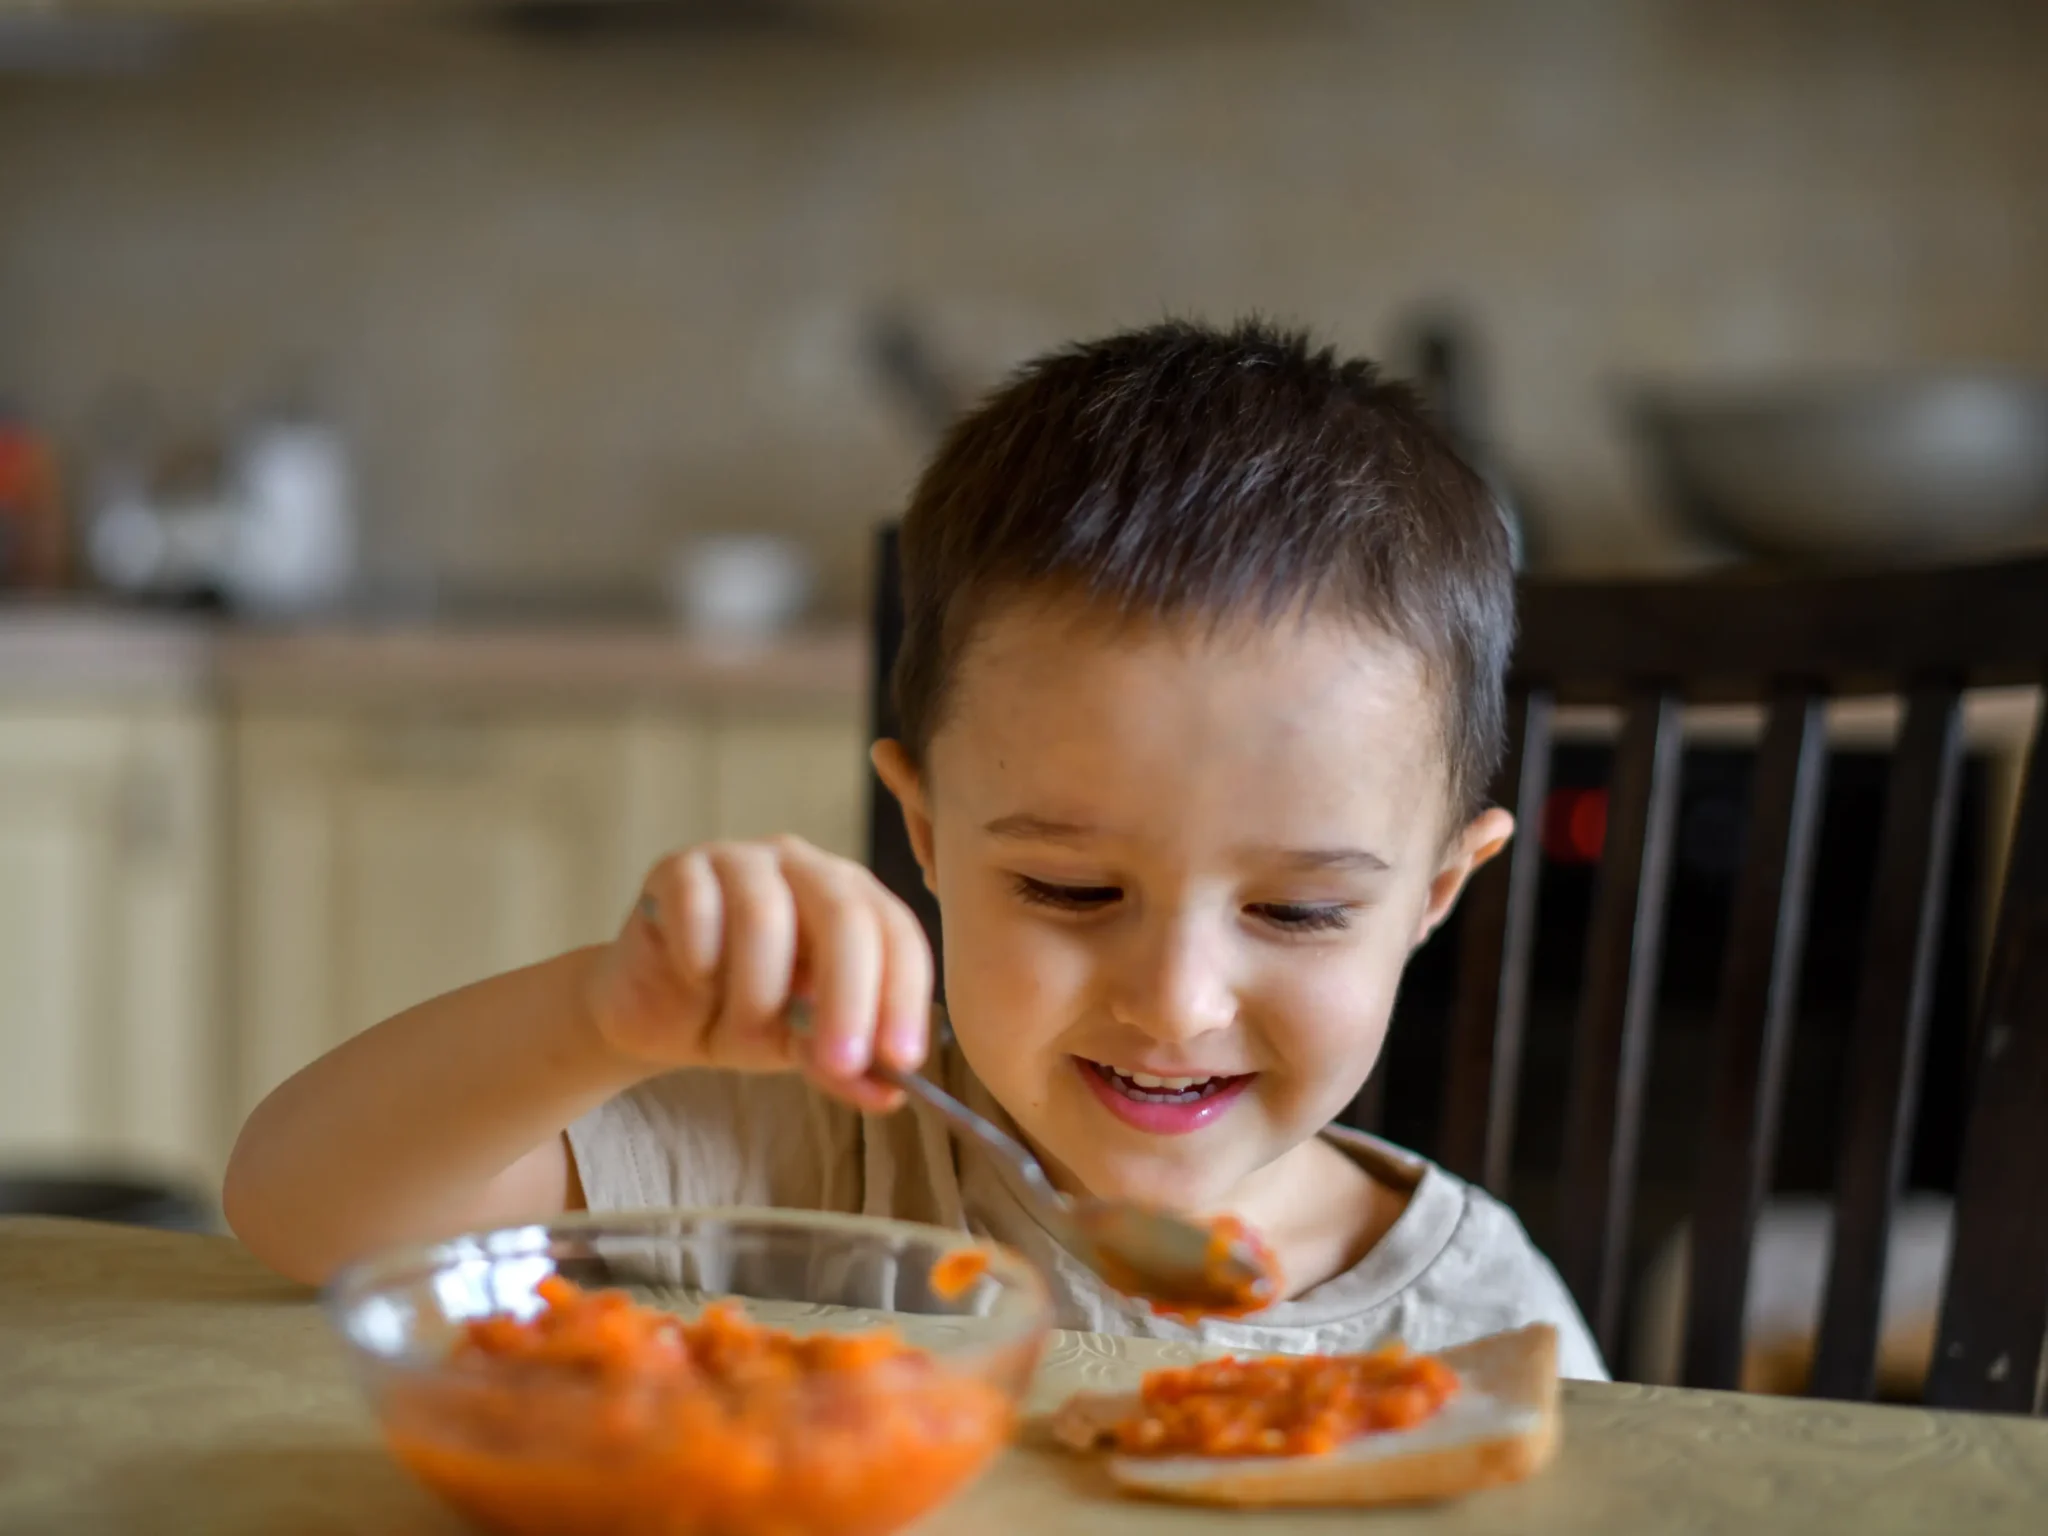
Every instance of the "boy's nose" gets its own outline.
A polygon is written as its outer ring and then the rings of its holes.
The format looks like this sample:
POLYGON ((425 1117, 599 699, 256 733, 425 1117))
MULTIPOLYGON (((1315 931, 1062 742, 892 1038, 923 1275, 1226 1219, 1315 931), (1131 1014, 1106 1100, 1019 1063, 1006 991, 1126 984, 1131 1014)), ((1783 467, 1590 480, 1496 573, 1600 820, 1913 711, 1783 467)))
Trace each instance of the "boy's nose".
POLYGON ((1119 1020, 1162 1042, 1184 1042, 1231 1026, 1237 1015, 1237 1002, 1225 961, 1224 946, 1216 935, 1201 932, 1199 923, 1160 924, 1150 933, 1140 935, 1120 959, 1111 1010, 1119 1020))

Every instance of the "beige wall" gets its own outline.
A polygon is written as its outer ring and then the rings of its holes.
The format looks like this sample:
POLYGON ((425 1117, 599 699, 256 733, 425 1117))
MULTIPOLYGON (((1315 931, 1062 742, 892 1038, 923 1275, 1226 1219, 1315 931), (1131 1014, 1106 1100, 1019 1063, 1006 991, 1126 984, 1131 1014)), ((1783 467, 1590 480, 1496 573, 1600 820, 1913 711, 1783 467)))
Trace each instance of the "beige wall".
POLYGON ((820 543, 842 604, 858 589, 867 525, 901 497, 922 445, 860 363, 860 317, 880 298, 914 304, 976 383, 1046 343, 1167 312, 1276 311, 1366 350, 1383 345, 1407 302, 1441 295, 1467 304, 1491 345, 1501 435, 1547 505, 1551 550, 1576 566, 1667 560, 1673 551, 1635 484, 1612 408, 1612 384, 1625 375, 1948 359, 2048 365, 2048 5, 1415 0, 1411 3, 1237 6, 1238 15, 1116 28, 995 24, 977 36, 849 25, 828 37, 543 51, 453 25, 233 28, 160 76, 94 81, 0 79, 0 387, 75 432, 113 379, 144 380, 199 426, 233 411, 290 359, 312 359, 361 450, 374 541, 428 554, 457 586, 648 587, 652 559, 682 529, 747 523, 800 531, 820 543))

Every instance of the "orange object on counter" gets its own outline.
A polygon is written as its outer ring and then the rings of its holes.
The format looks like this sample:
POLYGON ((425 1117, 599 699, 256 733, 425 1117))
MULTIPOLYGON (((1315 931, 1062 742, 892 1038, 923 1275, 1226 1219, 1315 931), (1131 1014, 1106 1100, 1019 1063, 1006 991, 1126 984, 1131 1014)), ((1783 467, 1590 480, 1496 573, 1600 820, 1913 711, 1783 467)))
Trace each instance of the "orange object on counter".
POLYGON ((12 587, 48 590, 61 586, 66 577, 66 533, 55 454, 48 441, 0 412, 0 590, 12 587))
POLYGON ((1225 1305, 1199 1305, 1176 1299, 1149 1296, 1143 1288, 1143 1277, 1113 1262, 1104 1264, 1102 1274, 1116 1290, 1146 1301, 1154 1315, 1191 1323, 1205 1317, 1227 1319, 1242 1317, 1266 1308, 1282 1296, 1283 1280, 1275 1254, 1247 1225, 1234 1216, 1224 1215, 1208 1220, 1207 1282, 1230 1293, 1225 1305), (1255 1261, 1256 1275, 1232 1286, 1225 1267, 1238 1247, 1249 1249, 1255 1261))
POLYGON ((880 1536, 899 1529, 958 1490, 1002 1448, 1014 1427, 1011 1403, 994 1385, 955 1373, 889 1331, 798 1336, 754 1323, 734 1304, 714 1304, 693 1322, 637 1303, 621 1291, 586 1292, 557 1276, 537 1287, 547 1307, 528 1321, 497 1315, 469 1323, 442 1372, 397 1387, 384 1405, 386 1436, 397 1459, 463 1511, 500 1531, 552 1535, 628 1531, 653 1536, 880 1536))
POLYGON ((1139 1409, 1114 1427, 1115 1447, 1126 1454, 1230 1457, 1310 1455, 1327 1452, 1362 1434, 1414 1428, 1436 1414, 1457 1388, 1457 1373, 1434 1357, 1412 1355, 1398 1343, 1368 1354, 1344 1356, 1279 1356, 1253 1360, 1227 1359, 1150 1373, 1144 1378, 1139 1409))
POLYGON ((986 1253, 978 1249, 962 1248, 944 1255, 931 1267, 930 1280, 934 1293, 944 1300, 953 1301, 962 1298, 989 1269, 989 1260, 986 1253))

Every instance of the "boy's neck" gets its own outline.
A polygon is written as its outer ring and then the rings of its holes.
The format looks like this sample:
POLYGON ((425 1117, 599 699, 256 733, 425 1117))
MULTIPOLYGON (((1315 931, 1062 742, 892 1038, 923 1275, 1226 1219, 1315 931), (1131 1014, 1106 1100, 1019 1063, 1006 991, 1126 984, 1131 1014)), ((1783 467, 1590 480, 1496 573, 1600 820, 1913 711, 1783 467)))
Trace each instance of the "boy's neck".
POLYGON ((1260 1187, 1239 1215, 1257 1229, 1279 1259, 1289 1298, 1296 1297, 1356 1267, 1379 1243, 1405 1210, 1412 1191, 1381 1180, 1359 1161, 1322 1136, 1304 1142, 1261 1172, 1260 1187))

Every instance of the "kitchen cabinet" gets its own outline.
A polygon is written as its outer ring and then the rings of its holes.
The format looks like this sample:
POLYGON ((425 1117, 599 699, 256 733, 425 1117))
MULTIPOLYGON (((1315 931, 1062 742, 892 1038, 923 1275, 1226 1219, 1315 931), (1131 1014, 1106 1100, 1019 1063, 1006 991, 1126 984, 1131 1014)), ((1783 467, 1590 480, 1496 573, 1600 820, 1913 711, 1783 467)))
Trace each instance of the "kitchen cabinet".
POLYGON ((507 706, 463 713, 353 704, 342 708, 246 708, 233 723, 235 954, 241 1049, 237 1097, 241 1113, 297 1067, 377 1020, 458 985, 608 936, 621 920, 649 864, 663 851, 709 838, 792 831, 845 854, 859 852, 866 778, 860 722, 851 708, 781 716, 674 705, 572 714, 507 706))
POLYGON ((191 1178, 210 1174, 226 1151, 217 955, 220 938, 216 730, 203 706, 165 701, 32 702, 0 700, 0 1164, 10 1168, 91 1164, 191 1178))
POLYGON ((728 718, 717 721, 709 736, 708 801, 712 835, 723 838, 753 838, 789 832, 845 857, 864 858, 867 805, 866 735, 858 722, 850 718, 799 718, 775 719, 728 718))
POLYGON ((283 1077, 370 1023, 453 986, 610 934, 659 853, 706 839, 792 831, 843 854, 859 855, 865 828, 864 655, 855 636, 813 636, 735 659, 652 630, 250 630, 80 606, 0 608, 0 1173, 100 1167, 214 1184, 246 1111, 283 1077))

